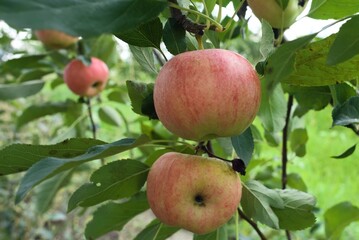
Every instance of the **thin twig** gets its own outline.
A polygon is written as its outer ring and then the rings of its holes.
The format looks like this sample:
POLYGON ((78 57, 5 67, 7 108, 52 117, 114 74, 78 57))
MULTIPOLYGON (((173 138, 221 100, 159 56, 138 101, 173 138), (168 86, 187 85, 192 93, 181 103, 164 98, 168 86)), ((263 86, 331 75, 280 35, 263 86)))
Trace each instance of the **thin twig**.
POLYGON ((93 117, 92 111, 91 100, 92 99, 88 98, 85 101, 87 106, 89 118, 90 120, 90 124, 92 132, 93 138, 96 139, 96 129, 97 131, 96 127, 93 117))
POLYGON ((259 236, 261 240, 265 240, 267 239, 261 231, 256 223, 247 216, 245 214, 239 207, 237 210, 240 217, 249 223, 257 233, 259 236))
MULTIPOLYGON (((282 189, 286 189, 287 181, 287 172, 288 154, 288 145, 287 147, 288 139, 288 130, 290 121, 291 111, 293 104, 293 95, 289 95, 287 106, 287 110, 285 122, 285 125, 283 129, 282 142, 282 189)), ((291 240, 291 236, 289 230, 285 230, 286 234, 288 240, 291 240)))
POLYGON ((163 54, 162 56, 160 52, 158 49, 153 49, 153 52, 155 57, 158 61, 161 66, 162 66, 166 63, 166 59, 163 58, 163 54))

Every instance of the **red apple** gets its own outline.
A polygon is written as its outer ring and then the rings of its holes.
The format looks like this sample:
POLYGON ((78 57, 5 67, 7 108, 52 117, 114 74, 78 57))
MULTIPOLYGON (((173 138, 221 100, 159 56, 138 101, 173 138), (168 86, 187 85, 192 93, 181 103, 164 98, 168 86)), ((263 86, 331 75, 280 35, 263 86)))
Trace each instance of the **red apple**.
POLYGON ((35 31, 35 34, 38 39, 47 47, 57 49, 66 48, 72 45, 78 41, 78 37, 71 36, 65 33, 56 30, 52 30, 46 29, 44 30, 39 30, 35 31))
POLYGON ((309 0, 289 0, 287 7, 283 10, 276 0, 247 0, 248 4, 257 18, 266 20, 272 27, 277 28, 287 28, 294 23, 300 12, 301 14, 309 0))
POLYGON ((259 79, 253 67, 245 58, 238 54, 231 51, 220 49, 209 49, 182 53, 176 56, 166 63, 160 71, 155 83, 154 90, 154 103, 156 112, 160 120, 167 129, 180 137, 187 139, 201 141, 207 140, 218 137, 226 137, 241 134, 253 121, 259 108, 261 92, 259 79))
POLYGON ((66 67, 64 71, 64 80, 67 85, 71 91, 80 96, 92 97, 96 95, 104 89, 107 83, 109 76, 109 70, 106 64, 101 60, 92 56, 91 61, 91 65, 87 66, 80 60, 76 59, 71 61, 66 67))
POLYGON ((233 170, 229 164, 220 160, 213 158, 184 154, 171 152, 163 155, 153 164, 147 178, 147 195, 150 207, 158 219, 167 225, 180 227, 198 234, 205 234, 213 231, 228 221, 236 211, 240 201, 242 193, 242 187, 240 179, 237 173, 233 170))

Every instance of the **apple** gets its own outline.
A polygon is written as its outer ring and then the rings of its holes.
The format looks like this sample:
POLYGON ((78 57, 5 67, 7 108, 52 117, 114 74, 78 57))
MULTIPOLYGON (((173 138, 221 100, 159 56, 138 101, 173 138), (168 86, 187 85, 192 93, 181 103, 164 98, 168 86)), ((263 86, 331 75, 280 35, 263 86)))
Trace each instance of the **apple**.
POLYGON ((39 30, 35 31, 35 34, 38 39, 47 47, 51 48, 56 49, 66 48, 76 43, 79 39, 78 37, 75 37, 59 31, 55 30, 47 29, 42 29, 44 30, 39 30))
POLYGON ((240 134, 251 124, 255 117, 259 108, 261 93, 259 79, 252 65, 242 56, 234 52, 221 49, 207 49, 182 53, 174 57, 163 66, 158 75, 154 87, 154 101, 155 109, 159 119, 168 130, 180 137, 191 140, 203 141, 218 137, 227 137, 240 134))
POLYGON ((242 194, 242 187, 240 179, 238 175, 231 167, 228 163, 214 158, 205 157, 172 152, 169 152, 159 157, 152 166, 149 172, 147 180, 147 197, 151 208, 156 217, 165 224, 183 228, 197 234, 205 234, 213 231, 228 221, 237 210, 242 194))
POLYGON ((107 83, 109 76, 109 70, 106 64, 101 60, 92 56, 91 60, 91 64, 87 66, 81 60, 77 59, 73 60, 65 67, 64 74, 64 80, 67 85, 72 92, 80 96, 91 97, 95 96, 104 89, 107 83))
POLYGON ((287 28, 294 23, 297 17, 302 13, 306 6, 309 0, 289 0, 287 7, 283 10, 276 0, 247 0, 249 6, 252 10, 254 14, 257 18, 266 20, 272 27, 281 29, 282 28, 287 28))

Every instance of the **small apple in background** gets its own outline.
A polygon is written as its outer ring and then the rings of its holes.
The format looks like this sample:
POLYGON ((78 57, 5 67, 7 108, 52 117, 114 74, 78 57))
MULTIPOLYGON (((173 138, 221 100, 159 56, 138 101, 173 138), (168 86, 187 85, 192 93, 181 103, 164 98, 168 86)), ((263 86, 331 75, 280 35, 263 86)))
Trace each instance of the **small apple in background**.
POLYGON ((249 6, 252 10, 255 16, 259 19, 263 19, 267 21, 272 27, 281 29, 282 28, 287 28, 294 23, 297 17, 302 13, 306 6, 309 0, 289 0, 287 6, 284 11, 276 0, 247 0, 249 6))
POLYGON ((56 49, 66 48, 76 43, 79 39, 78 37, 71 36, 65 33, 55 30, 45 29, 43 30, 36 30, 35 33, 36 36, 46 47, 56 49))
POLYGON ((220 49, 208 49, 188 52, 177 55, 165 64, 160 71, 155 83, 154 90, 154 101, 155 109, 159 119, 168 130, 180 137, 187 139, 199 141, 203 141, 218 137, 227 137, 241 134, 253 121, 259 108, 261 95, 260 82, 256 72, 253 67, 245 58, 238 54, 231 51, 220 49))
POLYGON ((88 66, 84 64, 81 60, 77 59, 71 61, 66 67, 64 71, 64 80, 67 85, 71 91, 80 96, 91 97, 95 96, 104 89, 107 83, 109 76, 109 70, 106 64, 101 60, 92 56, 91 60, 91 64, 88 66))
POLYGON ((213 158, 171 152, 163 155, 153 164, 147 178, 147 195, 150 207, 157 218, 167 225, 180 227, 197 234, 205 234, 213 231, 228 221, 237 210, 242 194, 242 187, 240 179, 237 173, 233 170, 229 164, 223 161, 213 158))

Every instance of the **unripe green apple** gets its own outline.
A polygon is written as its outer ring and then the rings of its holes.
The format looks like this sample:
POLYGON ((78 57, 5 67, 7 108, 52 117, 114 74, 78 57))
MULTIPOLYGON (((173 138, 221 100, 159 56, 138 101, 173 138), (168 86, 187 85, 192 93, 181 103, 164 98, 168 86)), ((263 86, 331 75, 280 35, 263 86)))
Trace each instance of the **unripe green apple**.
POLYGON ((237 173, 233 170, 229 164, 223 161, 213 158, 171 152, 163 155, 153 164, 148 175, 147 182, 147 195, 150 207, 157 218, 167 225, 180 227, 197 234, 205 234, 213 231, 228 221, 237 210, 242 194, 242 187, 240 179, 237 173))
POLYGON ((218 137, 227 137, 241 134, 253 121, 259 108, 261 93, 259 79, 253 67, 245 58, 238 54, 231 51, 220 49, 207 49, 187 52, 177 55, 165 64, 160 71, 155 83, 154 90, 154 101, 155 109, 159 119, 168 130, 180 137, 187 139, 199 141, 203 141, 218 137))
POLYGON ((248 4, 257 18, 266 20, 272 27, 277 28, 287 28, 294 23, 299 14, 303 12, 309 0, 289 0, 287 6, 284 11, 276 0, 247 0, 248 4))
POLYGON ((77 37, 71 36, 65 33, 55 30, 46 29, 44 30, 39 30, 35 31, 35 34, 38 39, 47 47, 55 49, 67 48, 77 42, 80 39, 77 37))
POLYGON ((106 64, 101 60, 92 56, 91 60, 91 64, 88 66, 84 64, 81 60, 77 59, 71 61, 66 67, 64 71, 64 80, 67 85, 71 91, 80 96, 92 97, 96 95, 104 89, 107 83, 109 76, 109 70, 106 64))

